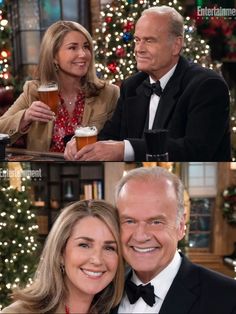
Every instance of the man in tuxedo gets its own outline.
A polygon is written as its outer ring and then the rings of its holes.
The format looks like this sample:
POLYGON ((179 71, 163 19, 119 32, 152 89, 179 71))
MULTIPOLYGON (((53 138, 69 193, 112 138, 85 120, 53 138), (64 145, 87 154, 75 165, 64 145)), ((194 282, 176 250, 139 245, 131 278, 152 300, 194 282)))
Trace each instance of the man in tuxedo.
POLYGON ((92 160, 141 161, 145 160, 146 154, 144 136, 144 129, 168 129, 168 139, 167 148, 170 161, 229 161, 231 157, 230 149, 229 104, 229 93, 228 88, 223 78, 213 71, 190 62, 180 55, 183 45, 184 24, 182 16, 173 8, 165 6, 146 9, 136 24, 134 37, 135 43, 135 56, 139 72, 124 81, 121 87, 121 94, 111 120, 107 121, 99 135, 99 142, 89 145, 77 152, 74 139, 67 146, 65 152, 65 158, 71 160, 92 160))
POLYGON ((131 267, 127 275, 124 294, 120 304, 111 313, 148 313, 171 314, 236 314, 236 281, 230 278, 192 263, 182 254, 177 251, 177 242, 183 238, 185 232, 184 191, 183 185, 177 176, 160 167, 137 168, 128 172, 118 183, 116 191, 116 203, 119 213, 121 229, 121 237, 124 258, 131 267))

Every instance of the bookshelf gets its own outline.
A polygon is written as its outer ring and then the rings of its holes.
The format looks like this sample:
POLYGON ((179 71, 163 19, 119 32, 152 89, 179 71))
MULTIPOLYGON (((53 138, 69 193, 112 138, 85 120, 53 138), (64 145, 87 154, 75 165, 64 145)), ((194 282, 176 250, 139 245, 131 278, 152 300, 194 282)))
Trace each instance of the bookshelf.
POLYGON ((39 227, 39 235, 47 235, 52 225, 62 208, 76 201, 86 199, 104 199, 104 164, 99 162, 84 163, 80 162, 72 163, 74 162, 46 163, 35 163, 31 162, 31 168, 36 170, 41 169, 41 176, 40 180, 32 181, 32 192, 33 204, 37 210, 37 220, 39 227))

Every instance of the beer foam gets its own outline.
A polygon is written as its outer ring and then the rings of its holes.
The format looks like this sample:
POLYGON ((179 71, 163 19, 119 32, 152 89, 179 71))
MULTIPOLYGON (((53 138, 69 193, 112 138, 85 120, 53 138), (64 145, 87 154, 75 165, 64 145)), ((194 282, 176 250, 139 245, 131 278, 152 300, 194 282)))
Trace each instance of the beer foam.
POLYGON ((97 129, 94 125, 93 127, 80 127, 75 130, 75 136, 82 137, 93 136, 97 135, 97 129))
POLYGON ((58 91, 58 86, 56 85, 50 85, 52 86, 48 85, 42 85, 38 88, 38 92, 43 92, 54 91, 58 91))

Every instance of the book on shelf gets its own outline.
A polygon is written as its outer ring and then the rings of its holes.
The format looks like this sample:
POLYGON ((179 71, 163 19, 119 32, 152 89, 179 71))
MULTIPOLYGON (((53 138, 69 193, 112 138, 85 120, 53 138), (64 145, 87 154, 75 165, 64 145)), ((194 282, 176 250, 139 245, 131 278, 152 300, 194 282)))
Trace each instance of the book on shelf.
POLYGON ((93 193, 92 188, 93 190, 92 184, 85 184, 84 187, 84 199, 87 200, 92 199, 93 197, 93 193))
POLYGON ((84 198, 82 198, 86 200, 91 199, 101 199, 103 198, 102 183, 100 180, 95 180, 90 183, 86 184, 84 184, 84 193, 81 194, 84 195, 84 198))

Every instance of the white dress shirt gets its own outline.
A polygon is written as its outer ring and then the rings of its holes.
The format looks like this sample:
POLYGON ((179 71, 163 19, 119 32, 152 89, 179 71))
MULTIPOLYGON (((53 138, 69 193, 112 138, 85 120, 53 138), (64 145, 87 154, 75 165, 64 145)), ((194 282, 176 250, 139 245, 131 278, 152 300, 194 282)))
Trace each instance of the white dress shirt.
MULTIPOLYGON (((152 129, 153 124, 158 106, 160 98, 157 94, 152 94, 150 99, 149 108, 149 118, 148 129, 152 129)), ((131 144, 128 140, 124 140, 125 147, 124 150, 124 161, 134 161, 135 159, 135 154, 133 148, 131 144)), ((177 64, 169 70, 159 81, 160 81, 160 85, 162 89, 163 91, 167 83, 173 74, 177 65, 177 64)), ((155 82, 149 75, 150 83, 155 83, 155 82)))
MULTIPOLYGON (((180 267, 181 263, 181 258, 180 254, 176 251, 174 257, 167 267, 163 270, 154 278, 150 282, 154 287, 155 299, 155 303, 152 307, 147 304, 142 298, 139 298, 136 303, 131 305, 126 294, 125 294, 121 301, 118 311, 119 314, 132 313, 140 313, 144 314, 149 313, 159 313, 161 307, 169 289, 180 267)), ((144 284, 140 280, 134 272, 133 273, 131 279, 136 285, 144 284)), ((149 283, 145 283, 146 286, 149 283)))

